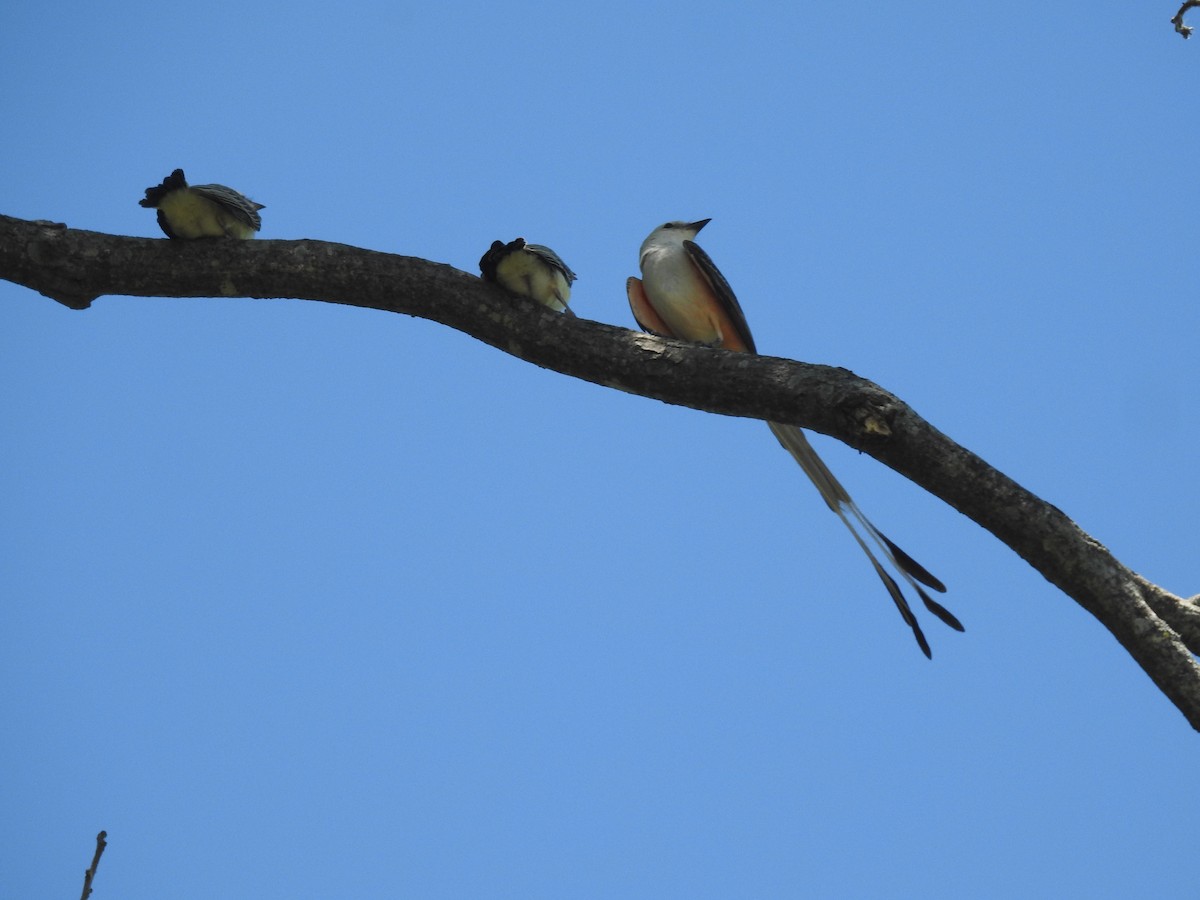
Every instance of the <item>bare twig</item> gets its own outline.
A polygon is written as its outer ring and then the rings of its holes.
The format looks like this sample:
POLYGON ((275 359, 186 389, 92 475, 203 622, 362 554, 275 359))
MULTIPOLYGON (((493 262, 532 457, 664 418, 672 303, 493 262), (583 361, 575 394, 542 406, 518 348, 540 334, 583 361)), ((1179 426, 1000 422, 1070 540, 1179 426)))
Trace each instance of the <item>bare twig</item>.
POLYGON ((1181 34, 1184 39, 1190 38, 1193 28, 1183 24, 1184 15, 1192 8, 1200 5, 1200 0, 1187 0, 1181 6, 1176 14, 1171 20, 1177 33, 1181 34))
POLYGON ((106 831, 100 831, 96 838, 96 848, 90 869, 86 870, 81 900, 87 900, 92 892, 92 884, 102 854, 107 845, 106 838, 106 831))

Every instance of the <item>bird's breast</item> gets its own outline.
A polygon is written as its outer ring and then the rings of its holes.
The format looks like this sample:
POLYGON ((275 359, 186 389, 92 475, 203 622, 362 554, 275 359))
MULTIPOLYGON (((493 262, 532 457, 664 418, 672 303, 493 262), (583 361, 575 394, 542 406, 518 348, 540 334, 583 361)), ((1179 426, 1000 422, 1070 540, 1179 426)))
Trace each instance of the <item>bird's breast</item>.
POLYGON ((647 255, 642 262, 644 288, 648 302, 679 339, 707 344, 718 344, 723 338, 720 307, 704 279, 698 274, 691 260, 681 254, 647 255))
POLYGON ((239 224, 217 204, 189 190, 179 190, 169 194, 159 203, 159 208, 167 218, 174 233, 180 238, 191 239, 206 237, 221 237, 231 234, 238 237, 245 237, 253 234, 253 230, 245 227, 237 228, 239 224), (239 233, 248 231, 249 235, 239 233))

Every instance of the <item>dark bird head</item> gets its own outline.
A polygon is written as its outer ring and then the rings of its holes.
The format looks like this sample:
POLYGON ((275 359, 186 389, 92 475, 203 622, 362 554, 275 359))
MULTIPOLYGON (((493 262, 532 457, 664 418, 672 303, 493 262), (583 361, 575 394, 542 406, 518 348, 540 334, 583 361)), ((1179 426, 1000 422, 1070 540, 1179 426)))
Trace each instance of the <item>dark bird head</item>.
POLYGON ((140 206, 147 208, 157 208, 165 196, 175 191, 187 188, 187 183, 182 169, 176 169, 159 185, 145 189, 145 198, 138 202, 140 206))

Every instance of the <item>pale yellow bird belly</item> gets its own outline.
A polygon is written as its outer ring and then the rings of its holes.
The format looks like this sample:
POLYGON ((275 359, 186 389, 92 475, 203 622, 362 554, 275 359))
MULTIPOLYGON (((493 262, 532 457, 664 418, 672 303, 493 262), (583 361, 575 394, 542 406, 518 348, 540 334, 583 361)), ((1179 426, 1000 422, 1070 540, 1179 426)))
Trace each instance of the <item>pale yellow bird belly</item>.
POLYGON ((177 237, 187 239, 230 236, 245 239, 253 237, 254 230, 239 220, 213 201, 186 190, 179 190, 169 194, 159 203, 159 208, 167 218, 172 230, 177 237))
POLYGON ((520 251, 508 255, 497 265, 496 276, 500 284, 514 293, 529 297, 557 311, 565 310, 570 296, 570 287, 562 273, 544 263, 531 253, 520 251))

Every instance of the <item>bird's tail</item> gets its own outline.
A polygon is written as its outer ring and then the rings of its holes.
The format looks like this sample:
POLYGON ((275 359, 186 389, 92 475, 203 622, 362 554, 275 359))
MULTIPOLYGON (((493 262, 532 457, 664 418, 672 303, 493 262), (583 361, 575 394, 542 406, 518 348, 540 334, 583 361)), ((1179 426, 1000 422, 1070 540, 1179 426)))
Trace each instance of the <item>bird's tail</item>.
POLYGON ((918 622, 898 584, 880 562, 867 539, 873 542, 885 558, 922 600, 926 608, 951 628, 960 631, 965 630, 958 619, 943 606, 931 598, 922 585, 938 592, 945 592, 945 585, 889 539, 869 521, 812 447, 802 430, 794 426, 768 422, 769 427, 781 444, 793 457, 816 487, 829 507, 846 526, 868 558, 925 655, 931 658, 931 650, 918 622))

